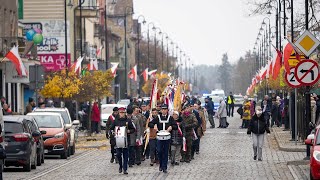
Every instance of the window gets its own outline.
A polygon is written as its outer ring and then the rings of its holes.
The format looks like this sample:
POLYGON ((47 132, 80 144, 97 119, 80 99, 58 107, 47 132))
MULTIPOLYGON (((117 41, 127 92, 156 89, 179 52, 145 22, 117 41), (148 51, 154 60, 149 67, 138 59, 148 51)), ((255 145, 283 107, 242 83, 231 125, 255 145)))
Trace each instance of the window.
POLYGON ((6 134, 9 133, 7 134, 12 133, 23 133, 24 131, 23 125, 21 123, 13 122, 5 122, 4 125, 5 132, 6 134))
POLYGON ((62 128, 61 120, 60 120, 59 116, 47 115, 35 115, 34 118, 35 118, 37 123, 40 128, 62 128))

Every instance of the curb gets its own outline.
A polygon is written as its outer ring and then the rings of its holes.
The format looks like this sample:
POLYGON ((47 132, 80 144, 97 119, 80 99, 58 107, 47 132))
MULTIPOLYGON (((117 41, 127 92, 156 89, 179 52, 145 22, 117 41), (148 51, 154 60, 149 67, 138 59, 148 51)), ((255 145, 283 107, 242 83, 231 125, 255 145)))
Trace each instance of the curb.
POLYGON ((305 152, 306 150, 307 149, 293 148, 285 147, 281 146, 279 140, 277 139, 280 139, 276 131, 272 129, 272 131, 275 136, 275 137, 279 150, 287 152, 305 152))
POLYGON ((293 165, 297 166, 302 165, 309 165, 310 164, 310 160, 298 160, 294 161, 289 161, 288 160, 287 165, 293 165))
POLYGON ((108 145, 94 145, 90 146, 79 146, 75 148, 77 149, 97 149, 101 148, 108 147, 108 145))

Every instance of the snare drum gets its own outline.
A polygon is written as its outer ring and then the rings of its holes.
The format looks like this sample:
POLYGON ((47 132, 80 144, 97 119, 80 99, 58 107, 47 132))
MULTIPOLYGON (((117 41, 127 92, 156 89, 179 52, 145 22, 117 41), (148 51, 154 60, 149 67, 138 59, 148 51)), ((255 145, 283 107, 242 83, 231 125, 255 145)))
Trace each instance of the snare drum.
POLYGON ((122 127, 116 126, 115 129, 114 133, 115 132, 116 147, 119 148, 127 148, 127 131, 125 126, 120 126, 122 127))
POLYGON ((167 140, 171 139, 171 134, 169 132, 165 131, 161 131, 157 133, 157 140, 167 140))

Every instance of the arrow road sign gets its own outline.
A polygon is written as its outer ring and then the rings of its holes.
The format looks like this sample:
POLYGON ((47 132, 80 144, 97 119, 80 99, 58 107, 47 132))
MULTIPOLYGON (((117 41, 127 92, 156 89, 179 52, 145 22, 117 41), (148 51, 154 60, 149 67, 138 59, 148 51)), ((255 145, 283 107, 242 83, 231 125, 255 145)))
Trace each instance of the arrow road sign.
POLYGON ((294 72, 295 72, 295 67, 291 67, 290 69, 290 73, 288 74, 289 73, 285 73, 285 80, 288 85, 293 88, 297 88, 301 86, 301 82, 300 84, 296 79, 294 72))
POLYGON ((309 59, 308 60, 304 60, 299 62, 296 67, 294 73, 296 79, 301 85, 310 86, 314 84, 318 81, 319 77, 319 70, 317 62, 309 59))

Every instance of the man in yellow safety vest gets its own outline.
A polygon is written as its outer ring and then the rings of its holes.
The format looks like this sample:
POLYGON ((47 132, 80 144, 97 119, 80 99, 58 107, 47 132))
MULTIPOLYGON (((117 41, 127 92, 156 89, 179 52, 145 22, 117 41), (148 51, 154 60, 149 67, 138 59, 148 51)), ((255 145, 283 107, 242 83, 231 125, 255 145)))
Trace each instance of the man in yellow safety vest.
POLYGON ((228 105, 227 114, 229 118, 230 116, 233 117, 234 107, 234 97, 231 91, 229 95, 227 98, 227 103, 228 105))

